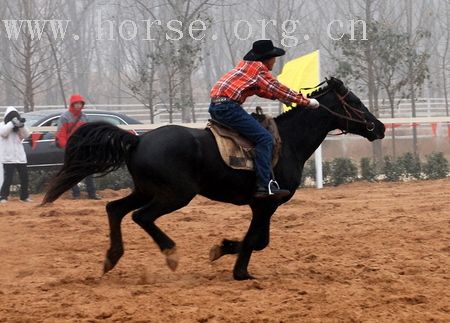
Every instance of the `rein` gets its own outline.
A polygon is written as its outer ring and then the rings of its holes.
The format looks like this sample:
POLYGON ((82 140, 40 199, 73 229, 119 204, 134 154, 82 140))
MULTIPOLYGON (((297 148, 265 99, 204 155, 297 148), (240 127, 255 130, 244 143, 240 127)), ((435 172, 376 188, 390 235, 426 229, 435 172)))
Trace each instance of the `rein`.
MULTIPOLYGON (((336 94, 338 98, 341 103, 346 115, 340 114, 334 111, 330 108, 325 105, 320 103, 320 107, 324 108, 327 111, 331 114, 339 118, 347 121, 347 130, 342 130, 341 129, 342 133, 336 135, 341 135, 349 133, 348 131, 349 127, 349 121, 365 125, 368 131, 374 131, 376 125, 372 122, 368 122, 364 117, 364 113, 349 104, 345 99, 349 95, 351 91, 349 89, 346 94, 342 96, 334 89, 331 88, 326 91, 313 98, 318 98, 328 93, 332 90, 336 94), (358 119, 352 117, 352 111, 356 115, 358 119)), ((302 88, 299 90, 309 90, 314 89, 319 87, 327 82, 327 79, 319 84, 315 87, 307 88, 302 88)))
MULTIPOLYGON (((356 108, 352 107, 350 104, 345 101, 345 97, 351 92, 349 91, 346 95, 342 96, 335 92, 339 99, 345 111, 346 115, 339 114, 325 105, 321 104, 319 105, 326 110, 331 114, 339 118, 343 119, 347 121, 347 128, 349 128, 348 123, 349 121, 365 125, 368 131, 372 131, 376 128, 373 122, 369 122, 364 118, 363 113, 356 108), (352 117, 351 111, 356 114, 359 119, 352 117)), ((348 133, 348 130, 344 131, 343 130, 343 134, 348 133)))

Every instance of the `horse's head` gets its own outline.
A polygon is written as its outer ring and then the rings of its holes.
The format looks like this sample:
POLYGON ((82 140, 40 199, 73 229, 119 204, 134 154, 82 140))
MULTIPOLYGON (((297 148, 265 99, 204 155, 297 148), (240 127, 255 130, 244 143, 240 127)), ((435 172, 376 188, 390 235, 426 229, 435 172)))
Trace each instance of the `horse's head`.
MULTIPOLYGON (((322 108, 326 109, 336 117, 336 128, 341 130, 341 131, 360 135, 371 141, 384 138, 385 134, 385 125, 375 117, 354 93, 347 88, 341 80, 332 77, 326 81, 330 92, 334 92, 335 98, 335 102, 326 106, 321 102, 322 108)), ((320 98, 316 98, 320 101, 320 98)))

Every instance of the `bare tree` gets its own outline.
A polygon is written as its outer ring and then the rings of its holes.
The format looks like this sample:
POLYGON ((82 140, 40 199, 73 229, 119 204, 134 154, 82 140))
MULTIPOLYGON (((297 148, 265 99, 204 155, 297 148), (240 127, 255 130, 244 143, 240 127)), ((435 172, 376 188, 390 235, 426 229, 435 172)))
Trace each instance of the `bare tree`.
POLYGON ((12 17, 23 17, 23 21, 9 20, 10 25, 9 27, 16 31, 12 33, 8 42, 9 50, 9 55, 1 57, 2 62, 0 72, 4 79, 19 92, 23 99, 25 113, 34 109, 36 94, 45 91, 44 85, 52 76, 53 64, 51 50, 49 50, 49 40, 42 26, 38 25, 39 21, 50 20, 54 15, 56 9, 60 3, 47 0, 34 1, 28 0, 6 1, 7 16, 12 17))
POLYGON ((92 26, 88 24, 92 14, 89 10, 95 3, 95 0, 82 0, 80 1, 65 1, 67 14, 71 22, 74 34, 77 38, 73 41, 68 41, 66 44, 66 55, 69 56, 67 69, 70 76, 72 92, 80 92, 87 96, 90 96, 90 76, 91 66, 94 54, 96 35, 92 26))
POLYGON ((446 115, 449 116, 450 114, 448 92, 448 80, 447 76, 450 69, 449 65, 450 35, 450 1, 440 1, 441 6, 439 6, 440 10, 438 11, 443 13, 440 18, 439 21, 440 32, 439 33, 440 36, 437 41, 436 52, 440 57, 440 61, 438 64, 441 76, 442 84, 442 88, 445 101, 446 115), (439 41, 442 41, 442 46, 439 46, 439 41))
POLYGON ((179 67, 180 78, 183 80, 183 86, 180 87, 180 92, 179 101, 182 107, 182 118, 183 122, 196 122, 194 105, 192 75, 199 65, 201 57, 201 50, 202 48, 201 41, 192 39, 198 37, 198 35, 191 38, 189 34, 189 29, 192 23, 198 20, 205 22, 209 22, 208 9, 215 3, 210 0, 167 0, 168 7, 173 18, 174 16, 180 23, 180 28, 184 36, 175 43, 176 51, 177 54, 174 61, 179 67))

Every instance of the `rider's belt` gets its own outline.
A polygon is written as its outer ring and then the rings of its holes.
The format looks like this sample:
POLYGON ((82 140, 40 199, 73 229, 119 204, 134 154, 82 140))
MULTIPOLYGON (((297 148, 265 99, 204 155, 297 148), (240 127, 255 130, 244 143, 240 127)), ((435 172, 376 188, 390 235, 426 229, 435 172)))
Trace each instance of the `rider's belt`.
POLYGON ((229 102, 236 102, 230 99, 231 98, 223 97, 215 97, 211 99, 211 103, 214 104, 229 102))

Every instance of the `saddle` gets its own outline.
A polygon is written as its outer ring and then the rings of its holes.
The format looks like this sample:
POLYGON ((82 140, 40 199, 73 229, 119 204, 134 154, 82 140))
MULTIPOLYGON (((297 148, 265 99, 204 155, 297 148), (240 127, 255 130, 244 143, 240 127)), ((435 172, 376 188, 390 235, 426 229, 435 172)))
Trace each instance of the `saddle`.
MULTIPOLYGON (((229 127, 213 119, 210 119, 207 125, 206 129, 210 130, 214 136, 220 152, 221 157, 228 166, 234 169, 247 170, 254 170, 255 145, 236 131, 229 127)), ((256 113, 251 114, 254 118, 260 122, 262 126, 270 132, 274 139, 274 146, 272 158, 272 167, 275 167, 278 161, 282 144, 276 123, 274 119, 263 114, 261 108, 257 106, 256 113)))

